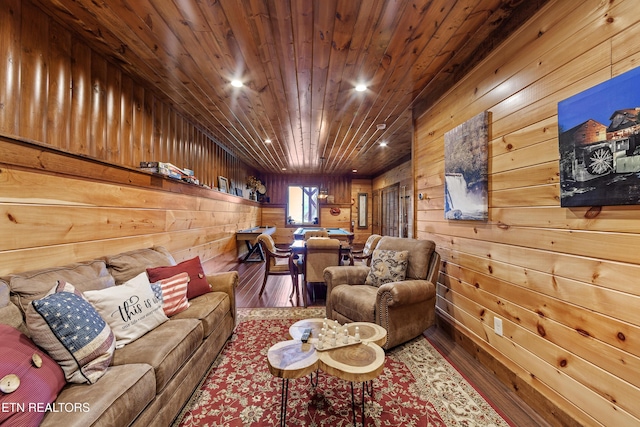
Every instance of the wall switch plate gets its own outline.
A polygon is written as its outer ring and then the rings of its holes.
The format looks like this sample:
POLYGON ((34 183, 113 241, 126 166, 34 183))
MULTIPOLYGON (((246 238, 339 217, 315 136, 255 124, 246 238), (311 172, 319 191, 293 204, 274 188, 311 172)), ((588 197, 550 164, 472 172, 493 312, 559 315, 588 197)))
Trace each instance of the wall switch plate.
POLYGON ((503 328, 502 319, 495 317, 494 318, 494 331, 497 335, 502 336, 503 336, 503 328))

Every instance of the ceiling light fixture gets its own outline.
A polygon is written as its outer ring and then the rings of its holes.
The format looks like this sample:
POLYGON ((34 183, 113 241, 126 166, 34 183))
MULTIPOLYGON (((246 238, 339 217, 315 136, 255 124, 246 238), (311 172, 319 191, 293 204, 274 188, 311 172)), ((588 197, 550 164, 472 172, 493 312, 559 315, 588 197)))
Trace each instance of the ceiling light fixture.
POLYGON ((243 86, 243 83, 239 80, 235 79, 231 81, 231 85, 238 88, 243 86))
POLYGON ((382 143, 381 141, 379 145, 382 147, 386 147, 387 145, 387 143, 383 141, 382 143))
POLYGON ((352 171, 353 173, 357 173, 358 170, 357 169, 353 169, 352 171))
POLYGON ((270 143, 273 141, 270 139, 265 139, 264 143, 265 142, 266 143, 270 143))
POLYGON ((367 88, 367 86, 363 84, 359 84, 355 86, 355 90, 359 92, 362 92, 366 90, 367 88))

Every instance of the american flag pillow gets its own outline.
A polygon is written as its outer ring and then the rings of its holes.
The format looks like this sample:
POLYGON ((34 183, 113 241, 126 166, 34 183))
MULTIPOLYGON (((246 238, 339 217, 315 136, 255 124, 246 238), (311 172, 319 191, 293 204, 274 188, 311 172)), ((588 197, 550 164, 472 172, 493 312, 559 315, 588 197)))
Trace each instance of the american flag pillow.
POLYGON ((26 316, 27 326, 35 343, 46 351, 55 360, 59 363, 65 374, 67 381, 78 383, 95 383, 105 372, 110 365, 115 347, 115 337, 109 326, 100 315, 74 286, 63 281, 58 281, 57 285, 42 299, 32 301, 27 310, 26 316))
POLYGON ((162 290, 163 308, 164 311, 167 316, 171 316, 187 309, 190 305, 187 298, 187 288, 190 279, 188 273, 184 272, 171 277, 157 281, 162 290))

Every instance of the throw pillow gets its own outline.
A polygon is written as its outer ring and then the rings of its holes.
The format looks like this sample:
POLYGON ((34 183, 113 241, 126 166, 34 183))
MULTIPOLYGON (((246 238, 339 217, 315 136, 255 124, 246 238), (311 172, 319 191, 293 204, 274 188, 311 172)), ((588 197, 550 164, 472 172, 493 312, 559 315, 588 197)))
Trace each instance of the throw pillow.
POLYGON ((163 279, 157 282, 162 289, 163 309, 166 315, 169 316, 179 313, 187 309, 190 305, 187 298, 187 289, 189 281, 189 275, 185 272, 166 279, 163 279))
POLYGON ((160 280, 169 278, 183 272, 188 273, 190 280, 187 290, 187 299, 191 299, 212 291, 207 280, 198 256, 182 262, 174 266, 168 266, 149 268, 147 270, 150 282, 154 283, 160 280))
POLYGON ((16 390, 10 393, 0 393, 0 405, 3 409, 0 413, 0 425, 27 426, 38 426, 44 417, 46 406, 54 401, 60 391, 66 383, 64 373, 58 364, 27 337, 18 330, 8 325, 0 324, 0 362, 0 379, 11 374, 18 376, 20 383, 16 390))
POLYGON ((62 281, 58 281, 57 285, 43 298, 31 302, 27 308, 26 317, 26 322, 32 338, 35 343, 46 351, 61 367, 65 374, 67 381, 77 383, 95 383, 106 371, 112 360, 115 342, 113 333, 103 319, 74 286, 62 281))
POLYGON ((162 299, 157 297, 154 293, 145 272, 142 273, 121 285, 101 290, 84 292, 85 297, 92 304, 113 330, 116 340, 116 348, 120 348, 142 336, 168 320, 162 308, 162 299))
POLYGON ((371 267, 365 282, 368 285, 378 287, 386 283, 401 281, 405 279, 409 255, 409 251, 403 251, 385 250, 375 249, 372 255, 371 267))

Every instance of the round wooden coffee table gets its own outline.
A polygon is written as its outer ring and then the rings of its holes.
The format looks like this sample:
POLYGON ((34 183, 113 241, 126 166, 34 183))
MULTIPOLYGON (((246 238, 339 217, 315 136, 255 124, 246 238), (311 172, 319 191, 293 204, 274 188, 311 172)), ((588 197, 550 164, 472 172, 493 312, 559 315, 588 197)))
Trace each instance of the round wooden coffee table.
POLYGON ((276 344, 268 350, 267 355, 270 372, 275 376, 283 379, 282 388, 281 425, 285 425, 288 394, 288 380, 303 377, 310 373, 312 386, 317 385, 317 373, 315 384, 313 380, 313 372, 321 369, 328 374, 351 382, 353 422, 356 426, 355 403, 353 387, 353 382, 362 382, 362 423, 364 426, 365 418, 364 406, 365 400, 365 389, 372 395, 373 386, 372 382, 384 369, 385 355, 384 351, 380 346, 386 342, 386 330, 378 325, 364 322, 352 323, 346 327, 350 336, 348 345, 339 343, 334 347, 328 344, 318 347, 318 336, 325 320, 329 328, 333 328, 334 325, 343 330, 344 326, 332 320, 320 319, 305 319, 294 323, 289 329, 289 333, 294 340, 284 341, 276 344), (311 329, 311 334, 307 343, 302 343, 300 339, 306 327, 311 329), (359 342, 353 340, 357 326, 360 336, 359 342))

